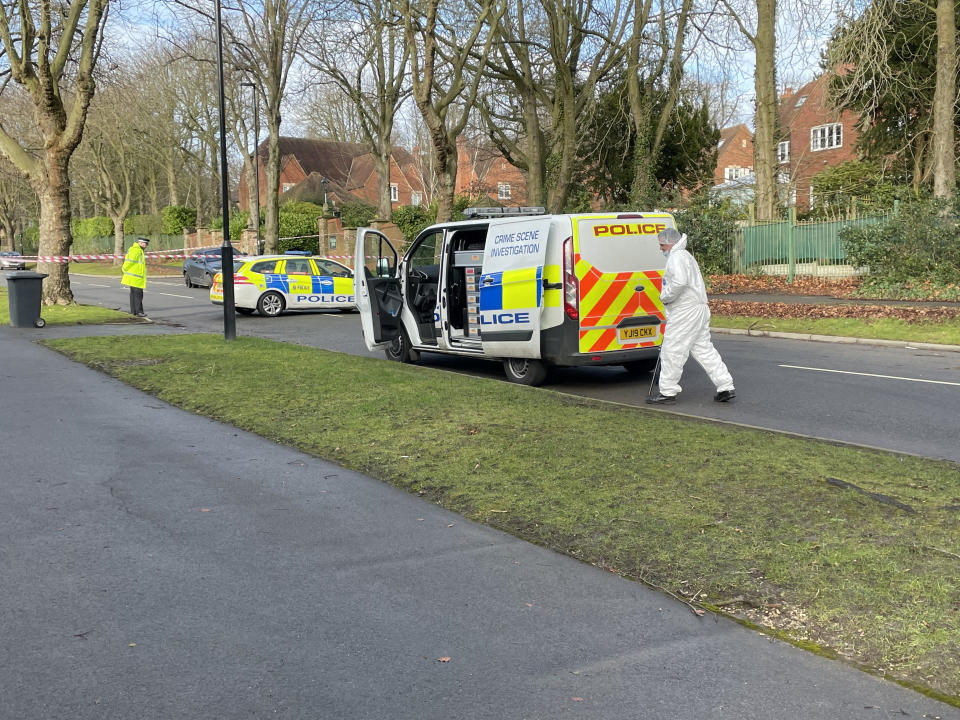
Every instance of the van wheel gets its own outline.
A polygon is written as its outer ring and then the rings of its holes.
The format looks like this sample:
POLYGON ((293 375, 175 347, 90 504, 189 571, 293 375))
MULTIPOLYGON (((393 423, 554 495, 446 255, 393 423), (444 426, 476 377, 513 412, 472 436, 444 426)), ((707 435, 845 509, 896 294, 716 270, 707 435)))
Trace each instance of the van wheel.
POLYGON ((546 367, 542 361, 533 359, 521 358, 508 358, 503 361, 504 371, 507 378, 510 382, 531 386, 536 386, 540 384, 545 380, 547 373, 546 367))
POLYGON ((657 357, 634 361, 622 364, 628 373, 640 375, 641 374, 646 374, 653 371, 656 366, 658 358, 657 357))
POLYGON ((408 363, 417 362, 420 358, 420 353, 412 349, 408 335, 405 329, 401 327, 399 335, 385 349, 385 355, 388 360, 404 363, 408 363))
POLYGON ((284 310, 285 304, 283 297, 277 292, 266 292, 259 300, 257 304, 257 308, 260 314, 269 317, 275 317, 281 314, 284 310))

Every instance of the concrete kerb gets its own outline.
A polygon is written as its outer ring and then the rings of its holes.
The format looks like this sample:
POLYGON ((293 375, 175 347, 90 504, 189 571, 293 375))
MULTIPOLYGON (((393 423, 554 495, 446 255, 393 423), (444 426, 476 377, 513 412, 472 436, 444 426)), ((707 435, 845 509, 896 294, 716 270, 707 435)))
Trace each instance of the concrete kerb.
POLYGON ((711 327, 711 333, 722 334, 768 337, 843 344, 855 344, 862 345, 951 352, 960 352, 960 345, 954 345, 879 339, 859 338, 801 333, 792 333, 773 331, 732 328, 719 328, 711 327))

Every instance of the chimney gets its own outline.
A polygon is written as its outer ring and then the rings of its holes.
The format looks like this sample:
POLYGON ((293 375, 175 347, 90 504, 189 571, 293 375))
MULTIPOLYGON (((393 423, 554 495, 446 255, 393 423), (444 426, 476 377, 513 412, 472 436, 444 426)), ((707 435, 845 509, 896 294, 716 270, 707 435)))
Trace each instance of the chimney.
POLYGON ((785 87, 781 95, 780 100, 784 100, 790 97, 794 92, 792 87, 785 87))

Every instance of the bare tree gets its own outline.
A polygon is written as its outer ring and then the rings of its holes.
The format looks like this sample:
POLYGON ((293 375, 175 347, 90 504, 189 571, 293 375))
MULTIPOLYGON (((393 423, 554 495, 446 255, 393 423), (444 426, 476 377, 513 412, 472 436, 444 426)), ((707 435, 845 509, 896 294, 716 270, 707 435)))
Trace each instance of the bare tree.
MULTIPOLYGON (((22 86, 32 99, 35 121, 44 144, 39 154, 9 134, 0 121, 0 149, 26 177, 40 199, 40 255, 67 255, 72 244, 69 168, 70 157, 81 141, 88 108, 95 91, 93 71, 99 55, 108 0, 72 0, 62 7, 47 0, 18 0, 0 5, 0 34, 10 79, 22 86)), ((43 303, 48 304, 69 304, 73 302, 67 264, 40 263, 37 269, 48 274, 43 286, 43 303)))
POLYGON ((741 34, 750 44, 754 51, 755 132, 754 139, 754 168, 757 218, 761 220, 776 220, 778 213, 777 169, 778 119, 778 97, 776 87, 776 50, 777 0, 756 0, 737 7, 731 0, 720 0, 741 34))
POLYGON ((631 199, 639 208, 654 208, 659 192, 655 171, 666 131, 679 99, 683 72, 684 43, 692 0, 682 0, 673 18, 664 4, 660 6, 654 32, 649 31, 652 0, 634 0, 632 31, 627 52, 627 72, 626 83, 630 110, 635 136, 631 199), (663 92, 665 99, 658 118, 654 120, 654 106, 664 73, 668 77, 663 92), (655 37, 654 46, 647 49, 646 62, 642 62, 644 46, 648 46, 650 36, 655 37))
POLYGON ((628 25, 624 7, 621 2, 597 3, 592 0, 514 0, 502 21, 492 28, 496 41, 494 52, 487 60, 484 70, 493 82, 480 108, 492 140, 511 163, 527 173, 528 197, 531 202, 547 206, 552 212, 561 212, 565 206, 576 167, 578 127, 594 109, 597 83, 622 64, 626 45, 623 41, 628 25))
POLYGON ((489 56, 495 32, 505 9, 497 0, 479 0, 478 4, 469 8, 469 17, 455 16, 452 10, 441 4, 441 0, 398 0, 401 4, 406 43, 409 48, 414 99, 428 129, 435 161, 434 172, 436 183, 437 221, 448 221, 452 216, 457 174, 457 139, 467 124, 469 110, 475 103, 482 76, 480 71, 470 73, 470 63, 475 60, 481 68, 489 56), (459 31, 467 27, 465 36, 459 31))
POLYGON ((948 199, 955 190, 956 182, 957 25, 955 0, 875 0, 859 16, 844 23, 829 45, 827 59, 838 72, 830 85, 830 100, 838 106, 860 113, 862 133, 871 135, 871 149, 908 158, 915 191, 932 179, 934 196, 948 199), (935 78, 929 75, 930 64, 936 65, 935 78), (881 132, 878 138, 871 125, 881 132))
POLYGON ((6 158, 0 157, 0 229, 3 235, 3 243, 0 243, 0 249, 17 250, 16 240, 18 236, 22 236, 27 221, 36 211, 36 197, 32 190, 18 170, 6 158))
POLYGON ((936 66, 936 83, 933 102, 933 161, 934 197, 950 198, 956 189, 956 166, 957 160, 955 127, 956 123, 958 54, 957 49, 957 21, 956 0, 937 0, 935 8, 937 41, 936 66))
POLYGON ((393 214, 390 190, 390 171, 393 148, 392 137, 396 114, 410 92, 407 81, 409 47, 405 42, 402 19, 396 15, 396 5, 389 0, 353 0, 343 6, 339 13, 316 26, 310 42, 305 44, 306 59, 327 81, 332 83, 351 100, 353 112, 357 117, 364 140, 371 146, 378 180, 378 217, 388 221, 393 214))

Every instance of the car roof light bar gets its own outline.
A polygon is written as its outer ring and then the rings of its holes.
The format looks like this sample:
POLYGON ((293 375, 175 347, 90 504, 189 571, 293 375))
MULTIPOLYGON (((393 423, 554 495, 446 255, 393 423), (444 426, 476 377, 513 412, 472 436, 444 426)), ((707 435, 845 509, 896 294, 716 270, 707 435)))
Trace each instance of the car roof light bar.
POLYGON ((464 217, 468 219, 479 218, 487 218, 508 217, 530 215, 542 215, 547 213, 545 207, 529 206, 514 206, 512 207, 470 207, 463 210, 464 217))

